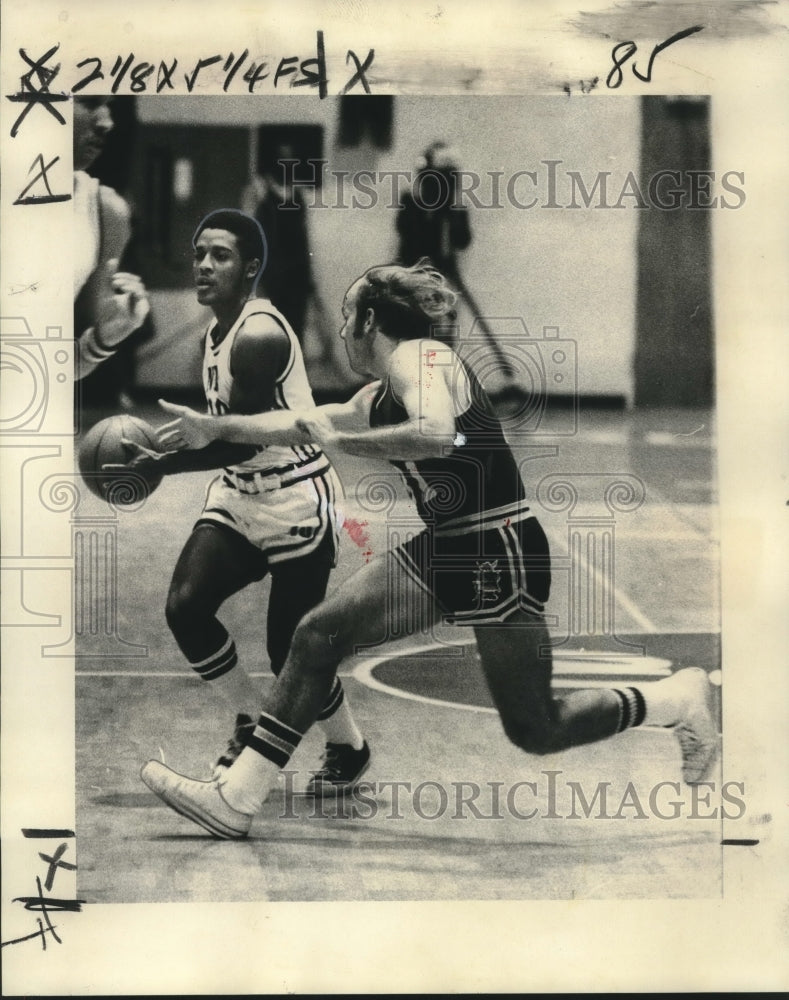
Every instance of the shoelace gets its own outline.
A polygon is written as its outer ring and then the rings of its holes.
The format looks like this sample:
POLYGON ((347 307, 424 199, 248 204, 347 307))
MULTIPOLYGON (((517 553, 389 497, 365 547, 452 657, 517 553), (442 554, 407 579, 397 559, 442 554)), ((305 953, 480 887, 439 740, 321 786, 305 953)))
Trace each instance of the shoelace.
POLYGON ((240 755, 244 748, 245 744, 235 736, 228 741, 226 749, 219 759, 218 763, 222 763, 228 760, 232 761, 240 755))
POLYGON ((693 730, 680 726, 677 730, 677 735, 683 749, 687 748, 691 750, 695 750, 700 748, 702 742, 698 736, 693 730))
POLYGON ((327 748, 322 757, 322 767, 316 776, 319 778, 325 775, 337 774, 339 770, 340 760, 340 752, 333 748, 329 749, 327 748))

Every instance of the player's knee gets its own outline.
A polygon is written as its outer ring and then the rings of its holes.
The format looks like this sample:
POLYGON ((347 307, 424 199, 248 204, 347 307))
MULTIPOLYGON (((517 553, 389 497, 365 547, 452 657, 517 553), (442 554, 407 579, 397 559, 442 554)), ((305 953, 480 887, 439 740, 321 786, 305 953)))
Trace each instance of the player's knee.
POLYGON ((293 638, 292 649, 302 662, 306 663, 311 670, 332 669, 347 653, 347 637, 342 627, 327 616, 313 610, 301 620, 293 638))
POLYGON ((502 719, 503 726, 508 739, 517 747, 527 753, 539 756, 557 752, 561 747, 557 732, 549 725, 510 719, 502 719))
POLYGON ((192 628, 197 617, 205 614, 209 611, 202 607, 194 588, 187 584, 171 588, 169 592, 165 608, 165 615, 168 625, 173 633, 177 635, 187 629, 192 628))

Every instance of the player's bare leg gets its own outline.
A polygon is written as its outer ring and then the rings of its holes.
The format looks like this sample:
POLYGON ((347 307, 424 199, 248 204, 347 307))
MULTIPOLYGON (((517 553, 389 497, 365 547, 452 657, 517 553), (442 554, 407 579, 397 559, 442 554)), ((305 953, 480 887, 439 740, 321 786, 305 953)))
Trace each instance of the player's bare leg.
MULTIPOLYGON (((267 617, 267 646, 272 672, 277 676, 281 673, 297 626, 305 615, 324 600, 331 570, 333 549, 329 535, 316 553, 274 565, 271 569, 272 580, 267 617)), ((321 797, 342 795, 352 790, 369 767, 371 757, 369 748, 356 722, 340 679, 335 675, 332 685, 315 721, 326 741, 320 769, 315 771, 306 788, 306 794, 321 797)))
POLYGON ((265 705, 265 710, 295 729, 305 731, 314 721, 330 688, 338 665, 360 647, 370 646, 394 635, 412 634, 427 627, 437 619, 439 612, 435 605, 411 579, 393 570, 393 560, 388 553, 372 560, 345 581, 320 605, 305 616, 297 629, 283 670, 265 705))
MULTIPOLYGON (((215 836, 238 837, 246 835, 252 819, 323 704, 339 662, 361 645, 378 641, 386 635, 411 633, 437 619, 438 611, 433 602, 422 601, 423 618, 415 618, 412 608, 423 592, 408 576, 393 580, 386 557, 379 558, 353 576, 324 604, 307 615, 297 630, 286 665, 265 703, 252 739, 220 783, 198 782, 174 774, 155 761, 143 768, 143 780, 170 805, 211 831, 215 836)), ((485 675, 509 738, 528 753, 542 754, 600 740, 642 722, 675 727, 683 752, 683 772, 687 782, 702 781, 717 754, 717 739, 706 702, 706 678, 701 671, 682 671, 669 679, 638 688, 584 691, 554 699, 551 689, 551 665, 547 655, 548 635, 543 623, 522 611, 502 626, 475 629, 485 675)))
POLYGON ((551 688, 552 667, 548 632, 539 618, 522 610, 502 625, 477 628, 475 634, 486 679, 506 732, 511 741, 528 753, 546 754, 601 740, 643 723, 674 728, 682 750, 684 779, 689 783, 703 781, 717 756, 718 740, 709 710, 709 685, 705 672, 695 669, 682 670, 668 679, 632 687, 582 690, 556 697, 551 688))
MULTIPOLYGON (((235 720, 233 734, 225 750, 213 766, 216 777, 236 760, 254 729, 263 693, 238 662, 235 644, 216 615, 224 602, 231 596, 264 577, 269 570, 265 556, 240 535, 223 525, 205 522, 197 526, 185 544, 174 571, 166 608, 167 620, 174 637, 193 669, 226 704, 235 720)), ((325 595, 331 570, 328 540, 324 549, 271 567, 272 581, 267 618, 267 649, 274 674, 281 672, 296 627, 307 612, 321 602, 325 595)), ((369 762, 369 752, 351 714, 339 678, 335 681, 319 714, 329 740, 352 746, 369 762)), ((356 755, 342 776, 348 780, 348 773, 362 770, 356 755)))
POLYGON ((156 761, 149 761, 142 770, 143 782, 173 808, 205 827, 215 836, 235 839, 247 835, 253 814, 258 811, 302 737, 315 720, 329 692, 339 663, 361 646, 376 643, 388 636, 417 632, 436 620, 439 613, 434 603, 416 582, 393 569, 391 557, 385 554, 371 561, 335 591, 329 599, 304 617, 295 634, 284 669, 266 698, 253 735, 238 759, 218 782, 201 782, 178 775, 156 761))

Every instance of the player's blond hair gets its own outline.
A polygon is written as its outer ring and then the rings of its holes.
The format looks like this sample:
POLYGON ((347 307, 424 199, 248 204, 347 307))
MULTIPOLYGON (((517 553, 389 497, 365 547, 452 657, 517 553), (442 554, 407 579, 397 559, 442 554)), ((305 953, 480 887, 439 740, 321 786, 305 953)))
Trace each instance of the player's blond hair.
POLYGON ((425 257, 410 267, 392 264, 372 267, 362 276, 356 302, 357 315, 363 316, 368 308, 372 308, 378 325, 385 334, 399 340, 414 339, 435 336, 434 327, 445 328, 457 318, 454 308, 457 297, 444 276, 425 257))

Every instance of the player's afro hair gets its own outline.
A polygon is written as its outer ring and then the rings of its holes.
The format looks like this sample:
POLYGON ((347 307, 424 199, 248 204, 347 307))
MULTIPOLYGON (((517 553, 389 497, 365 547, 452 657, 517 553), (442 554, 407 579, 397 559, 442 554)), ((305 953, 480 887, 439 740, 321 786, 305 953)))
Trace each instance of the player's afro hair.
POLYGON ((267 258, 267 241, 261 225, 253 216, 236 209, 218 209, 205 216, 196 229, 192 241, 192 247, 205 229, 220 229, 230 232, 236 236, 241 255, 244 260, 259 259, 260 265, 256 280, 260 277, 265 267, 267 258))

